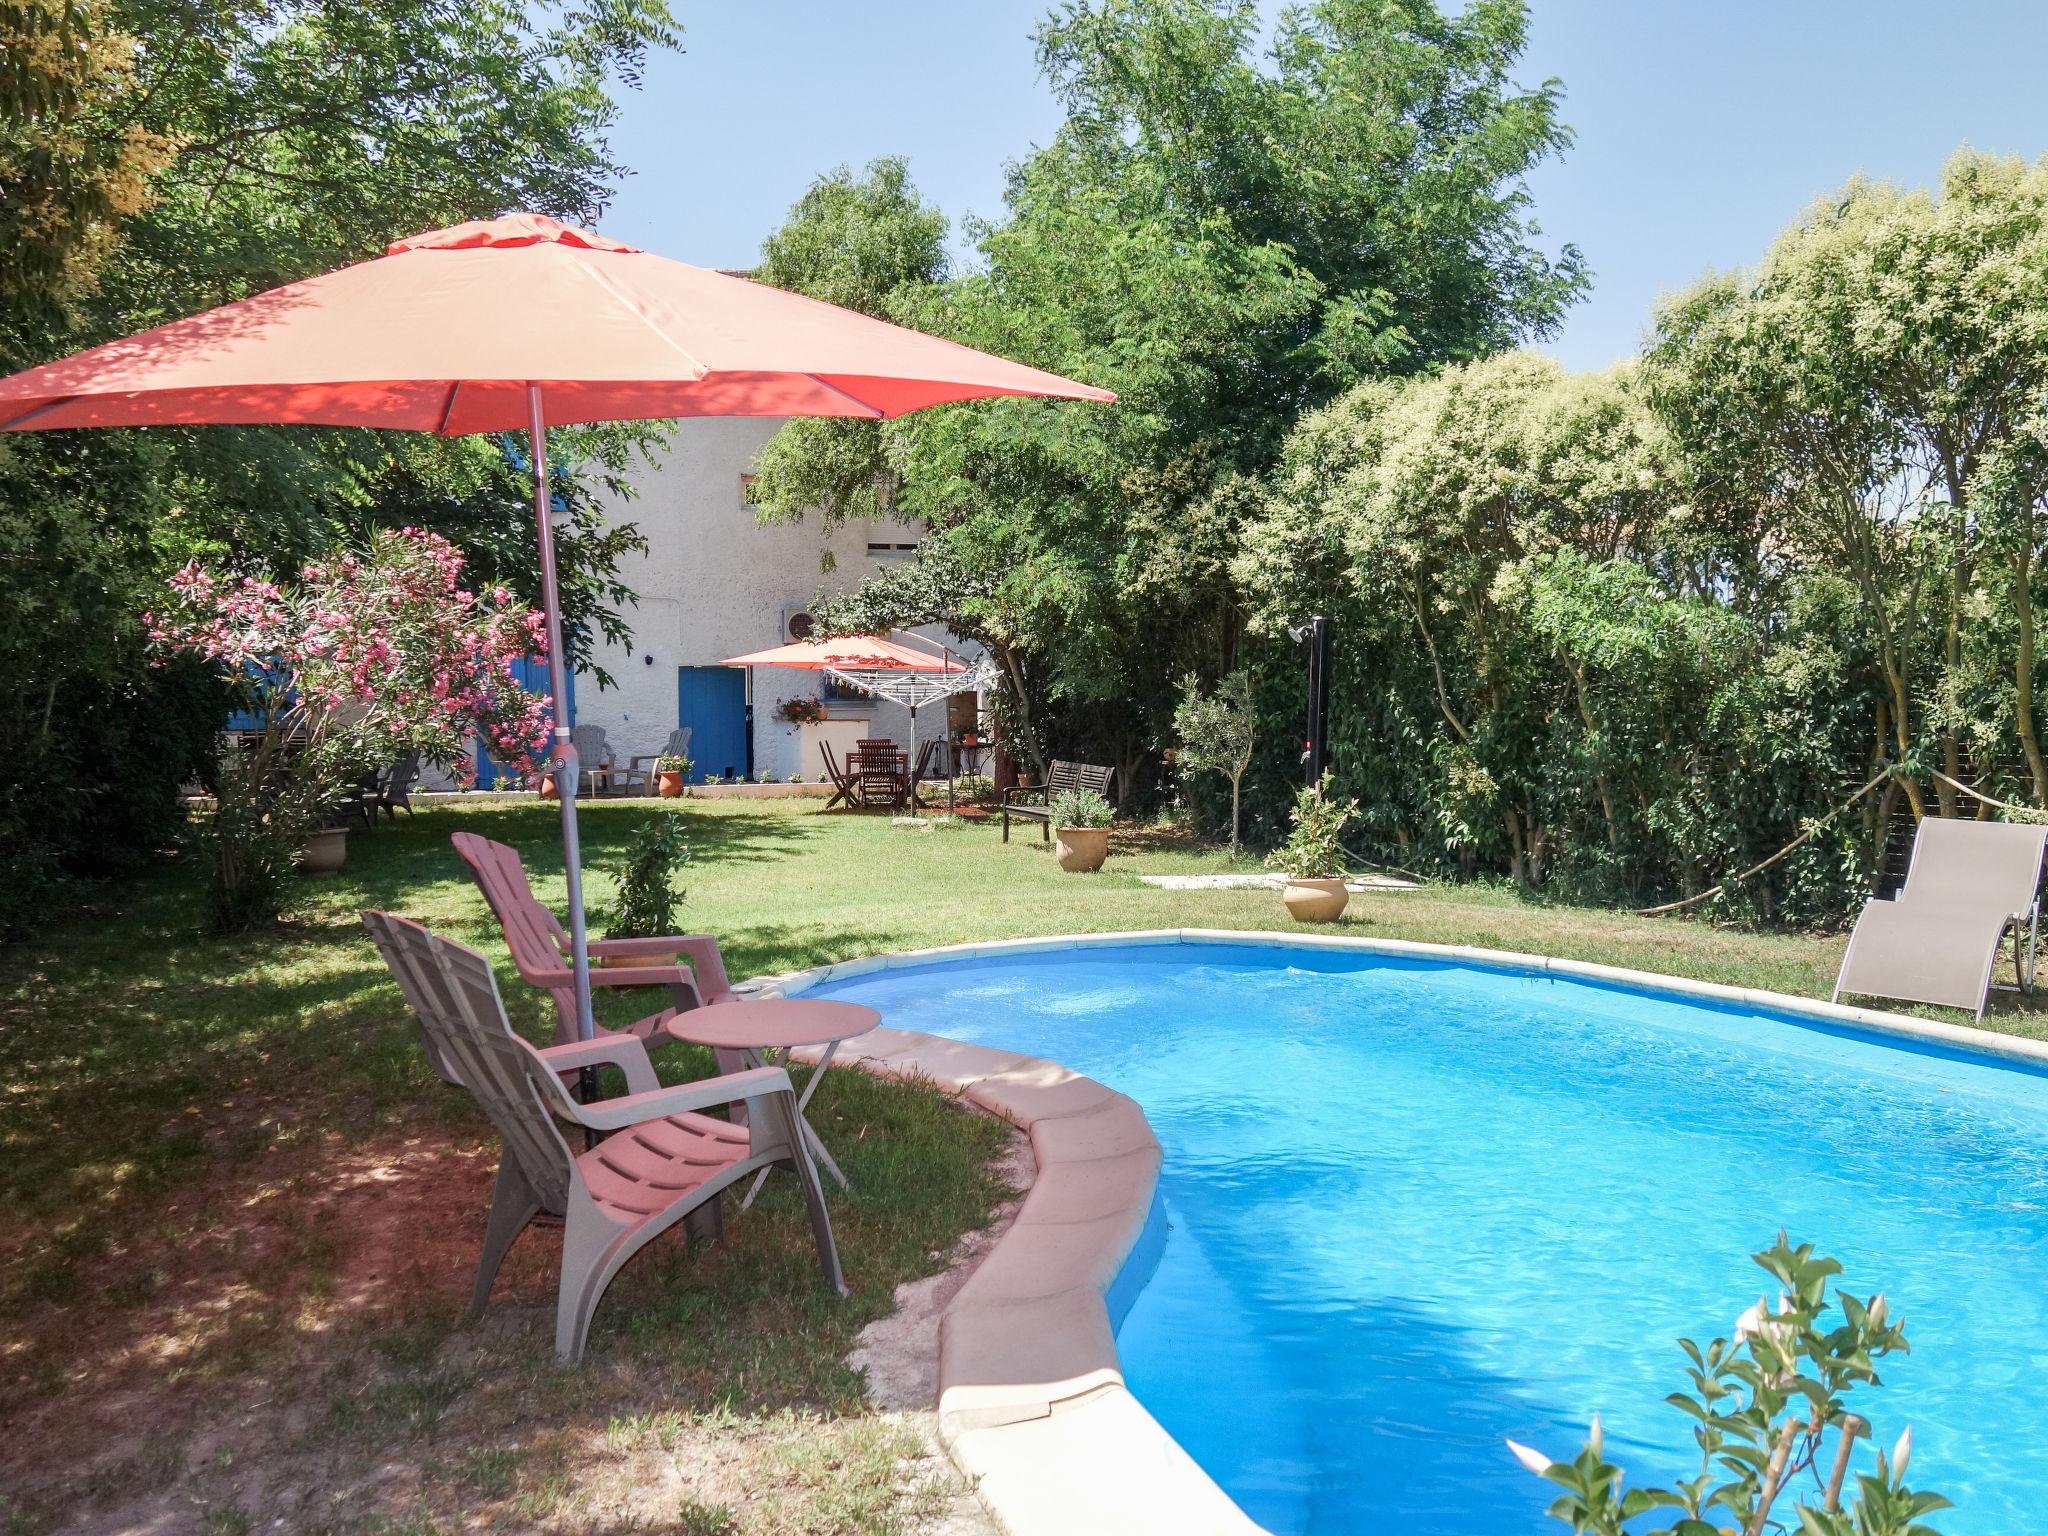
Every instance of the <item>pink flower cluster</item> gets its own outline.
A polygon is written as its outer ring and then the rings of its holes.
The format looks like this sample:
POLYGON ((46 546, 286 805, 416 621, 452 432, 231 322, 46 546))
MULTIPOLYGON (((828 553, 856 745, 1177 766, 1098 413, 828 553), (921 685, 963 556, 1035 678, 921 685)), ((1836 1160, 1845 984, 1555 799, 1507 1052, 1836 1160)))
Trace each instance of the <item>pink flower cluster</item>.
POLYGON ((339 763, 382 762, 414 749, 468 777, 472 771, 463 746, 471 732, 508 765, 545 749, 551 725, 549 701, 516 683, 518 661, 546 654, 545 616, 519 605, 502 585, 480 595, 460 586, 463 557, 445 538, 414 528, 376 534, 369 552, 306 565, 290 590, 257 577, 221 577, 194 563, 172 576, 165 613, 145 616, 153 643, 201 656, 247 679, 270 703, 320 715, 339 763))

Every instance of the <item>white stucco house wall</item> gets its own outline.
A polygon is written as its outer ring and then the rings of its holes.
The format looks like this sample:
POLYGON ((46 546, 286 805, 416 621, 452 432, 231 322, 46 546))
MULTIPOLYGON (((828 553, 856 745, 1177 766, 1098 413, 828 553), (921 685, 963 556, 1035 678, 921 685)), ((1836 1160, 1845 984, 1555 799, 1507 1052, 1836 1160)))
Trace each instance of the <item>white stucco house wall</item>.
MULTIPOLYGON (((758 452, 783 424, 780 418, 695 418, 677 422, 663 451, 628 471, 634 494, 604 508, 612 518, 637 524, 649 548, 622 561, 620 576, 639 598, 624 614, 634 634, 630 648, 604 646, 594 657, 617 684, 601 691, 586 672, 575 681, 576 721, 604 726, 615 763, 659 750, 677 726, 690 725, 698 778, 753 772, 781 780, 816 767, 803 761, 800 732, 773 716, 778 703, 795 696, 824 698, 832 717, 868 723, 860 733, 909 741, 909 719, 901 705, 829 696, 824 674, 784 669, 719 667, 722 658, 782 644, 817 591, 844 590, 911 554, 921 534, 917 526, 893 521, 847 525, 827 534, 816 517, 799 524, 761 525, 748 499, 747 480, 758 452)), ((947 709, 943 701, 919 709, 919 740, 945 735, 947 709)), ((934 627, 918 632, 972 661, 979 650, 934 627)))

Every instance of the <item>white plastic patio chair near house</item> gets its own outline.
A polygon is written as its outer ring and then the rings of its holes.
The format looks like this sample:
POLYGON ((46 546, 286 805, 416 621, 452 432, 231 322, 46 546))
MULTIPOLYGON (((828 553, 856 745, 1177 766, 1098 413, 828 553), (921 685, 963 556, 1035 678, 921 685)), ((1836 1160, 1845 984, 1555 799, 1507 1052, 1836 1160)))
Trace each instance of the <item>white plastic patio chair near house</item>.
POLYGON ((673 729, 660 753, 633 755, 624 773, 624 791, 630 795, 637 784, 642 793, 651 793, 661 757, 687 758, 694 727, 685 726, 673 729))
POLYGON ((391 914, 367 910, 362 920, 417 1016, 429 1058, 439 1075, 472 1093, 499 1133, 503 1147, 471 1306, 482 1311, 504 1255, 522 1230, 542 1211, 563 1218, 564 1237, 556 1322, 556 1356, 568 1364, 581 1360, 593 1311, 616 1273, 639 1249, 682 1220, 693 1235, 714 1239, 722 1232, 722 1192, 758 1171, 785 1164, 797 1174, 826 1283, 841 1297, 847 1294, 816 1168, 800 1134, 795 1092, 781 1068, 763 1068, 662 1088, 638 1039, 623 1034, 539 1050, 518 1036, 507 1021, 491 966, 481 954, 391 914), (560 1074, 593 1065, 615 1065, 626 1078, 627 1095, 592 1105, 576 1103, 562 1083, 560 1074), (610 1135, 579 1155, 571 1152, 557 1121, 610 1135), (708 1117, 701 1111, 733 1102, 747 1106, 745 1125, 708 1117))
POLYGON ((608 793, 614 788, 614 773, 606 729, 596 724, 584 723, 573 727, 571 738, 580 766, 582 790, 594 797, 608 793))
POLYGON ((2048 826, 1929 817, 1919 824, 1905 882, 1895 898, 1868 902, 1855 927, 1835 986, 1835 999, 1849 993, 1963 1008, 1982 1018, 2001 944, 2008 929, 2014 933, 2016 982, 2021 991, 2032 990, 2038 941, 2039 889, 2048 826))

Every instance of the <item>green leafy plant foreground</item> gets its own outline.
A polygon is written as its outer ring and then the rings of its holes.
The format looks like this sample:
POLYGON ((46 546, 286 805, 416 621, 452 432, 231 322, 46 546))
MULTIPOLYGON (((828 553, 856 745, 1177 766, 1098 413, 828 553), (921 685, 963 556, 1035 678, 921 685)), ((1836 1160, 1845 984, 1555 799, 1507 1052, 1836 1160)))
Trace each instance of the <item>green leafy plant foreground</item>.
POLYGON ((650 816, 633 831, 629 844, 627 862, 605 937, 616 939, 664 936, 681 932, 679 912, 686 895, 675 883, 681 868, 690 862, 691 852, 684 838, 681 818, 673 812, 661 811, 650 816))
POLYGON ((1356 800, 1339 801, 1331 794, 1332 776, 1326 772, 1319 784, 1302 788, 1296 797, 1291 830, 1284 844, 1268 857, 1268 865, 1292 879, 1332 878, 1343 874, 1346 864, 1340 836, 1359 811, 1356 800))
POLYGON ((1683 1338, 1690 1387, 1665 1399, 1693 1420, 1700 1461, 1698 1475, 1670 1486, 1627 1489, 1623 1469, 1605 1460, 1603 1429, 1596 1415, 1585 1447, 1569 1462, 1554 1462, 1538 1450, 1507 1442, 1522 1465, 1566 1490, 1548 1509, 1549 1516, 1588 1536, 1750 1536, 1795 1529, 1803 1536, 1936 1536, 1921 1517, 1951 1506, 1941 1494, 1914 1491, 1904 1482, 1911 1453, 1911 1426, 1902 1431, 1889 1455, 1879 1452, 1874 1472, 1858 1476, 1848 1504, 1841 1502, 1855 1441, 1870 1425, 1844 1404, 1854 1387, 1880 1385, 1875 1361, 1908 1350, 1902 1323, 1892 1317, 1882 1293, 1863 1300, 1836 1286, 1831 1303, 1827 1290, 1842 1266, 1780 1233, 1774 1246, 1752 1257, 1781 1286, 1775 1307, 1761 1298, 1736 1321, 1733 1339, 1717 1338, 1704 1347, 1683 1338), (1791 1511, 1796 1528, 1776 1506, 1796 1482, 1808 1482, 1791 1511), (1651 1527, 1641 1522, 1654 1511, 1676 1512, 1671 1524, 1651 1527), (1832 1307, 1840 1320, 1823 1320, 1832 1307))

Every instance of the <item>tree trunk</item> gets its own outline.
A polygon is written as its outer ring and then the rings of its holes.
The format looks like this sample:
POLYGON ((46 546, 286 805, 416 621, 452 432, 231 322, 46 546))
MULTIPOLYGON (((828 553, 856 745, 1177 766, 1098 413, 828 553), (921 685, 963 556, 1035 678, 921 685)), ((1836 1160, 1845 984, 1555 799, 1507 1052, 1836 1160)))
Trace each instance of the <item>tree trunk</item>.
POLYGON ((992 645, 1004 673, 1012 706, 1012 722, 1016 729, 1016 743, 1022 747, 1033 772, 1042 777, 1048 772, 1043 748, 1031 720, 1028 694, 1020 665, 1013 650, 1005 645, 992 645))
MULTIPOLYGON (((1944 640, 1944 660, 1951 686, 1960 666, 1961 614, 1965 582, 1967 578, 1966 561, 1960 556, 1951 566, 1948 611, 1944 640)), ((1952 727, 1942 726, 1941 745, 1944 773, 1948 779, 1963 781, 1961 746, 1952 727)), ((1943 815, 1948 818, 1958 814, 1956 792, 1950 783, 1938 779, 1935 784, 1943 815)))
POLYGON ((1511 875, 1518 885, 1526 889, 1535 889, 1531 860, 1520 817, 1513 805, 1503 805, 1501 812, 1510 843, 1511 875))
MULTIPOLYGON (((1868 532, 1861 527, 1861 507, 1850 506, 1845 516, 1844 558, 1864 599, 1873 628, 1891 709, 1894 746, 1900 763, 1908 757, 1910 738, 1910 709, 1908 680, 1894 625, 1886 609, 1884 595, 1877 571, 1878 561, 1868 548, 1868 532)), ((1899 780, 1917 821, 1927 814, 1919 785, 1911 777, 1899 780)), ((1906 609, 1908 624, 1917 611, 1921 576, 1916 572, 1912 593, 1906 609)))
POLYGON ((2031 599, 2032 536, 2030 519, 2014 559, 2013 600, 2018 629, 2015 669, 2015 708, 2019 734, 2032 779, 2035 805, 2048 807, 2048 759, 2044 759, 2035 721, 2033 680, 2035 641, 2031 599))
MULTIPOLYGON (((1610 785, 1604 770, 1598 766, 1596 752, 1595 786, 1603 811, 1610 848, 1619 851, 1622 842, 1621 830, 1610 785)), ((1597 745, 1598 731, 1587 700, 1583 673, 1579 669, 1568 667, 1574 686, 1574 696, 1580 718, 1589 738, 1597 745)))
POLYGON ((1240 852, 1241 802, 1241 784, 1242 772, 1232 777, 1231 839, 1230 846, 1231 854, 1234 860, 1240 852))

